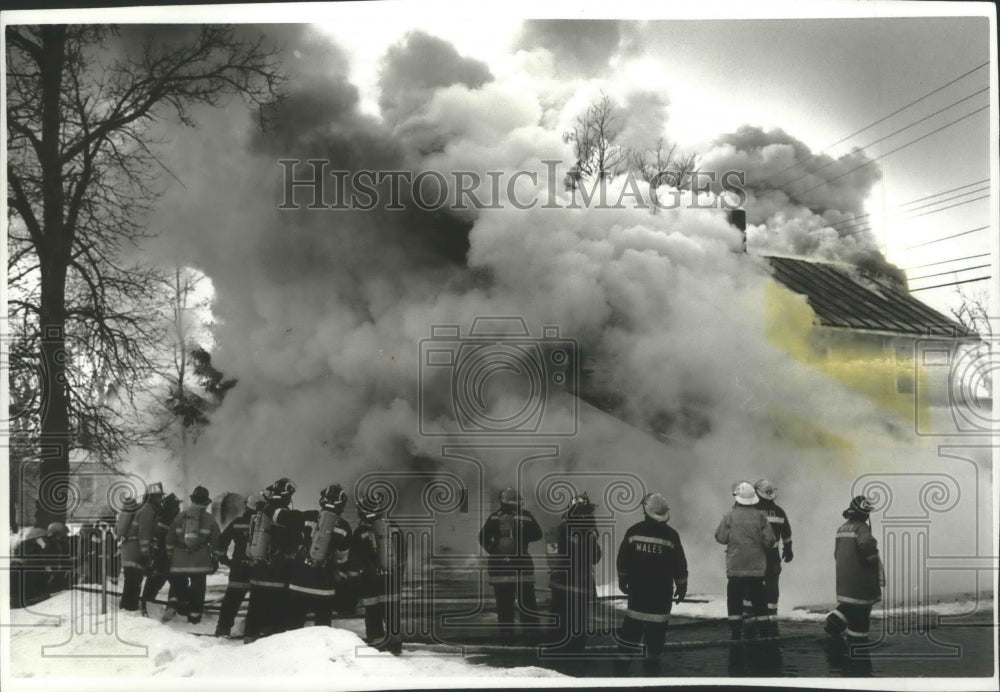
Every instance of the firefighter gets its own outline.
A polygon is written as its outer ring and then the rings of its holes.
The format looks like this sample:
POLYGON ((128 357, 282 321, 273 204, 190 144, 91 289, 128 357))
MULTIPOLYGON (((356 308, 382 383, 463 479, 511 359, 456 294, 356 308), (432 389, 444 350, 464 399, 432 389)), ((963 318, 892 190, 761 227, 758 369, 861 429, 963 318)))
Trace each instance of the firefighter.
POLYGON ((523 509, 520 495, 512 488, 505 488, 499 495, 500 508, 489 516, 479 534, 479 543, 488 555, 487 566, 489 577, 494 590, 498 620, 502 634, 509 634, 513 627, 515 612, 519 611, 520 620, 524 625, 537 623, 537 607, 534 585, 534 564, 528 548, 529 544, 542 538, 543 531, 531 513, 523 509))
POLYGON ((826 617, 825 630, 832 638, 839 640, 846 634, 848 644, 862 644, 868 641, 871 611, 874 604, 881 600, 881 588, 886 583, 876 540, 872 534, 869 516, 873 508, 869 500, 860 495, 853 498, 849 507, 841 514, 846 521, 837 530, 835 541, 837 607, 826 617))
POLYGON ((288 592, 288 628, 295 629, 303 627, 308 613, 315 612, 315 625, 320 626, 331 626, 337 582, 345 580, 343 574, 349 554, 350 526, 341 516, 348 499, 346 491, 337 483, 323 489, 319 502, 320 509, 301 513, 301 544, 290 567, 288 592))
POLYGON ((753 485, 759 499, 757 506, 765 515, 776 537, 774 545, 766 550, 766 569, 764 577, 764 585, 768 618, 765 631, 769 636, 778 636, 777 616, 779 593, 779 577, 782 569, 781 562, 791 562, 793 558, 792 537, 790 523, 785 510, 775 503, 776 488, 768 479, 760 479, 753 485))
POLYGON ((759 499, 754 488, 749 482, 741 481, 734 486, 733 493, 735 503, 732 508, 722 519, 715 532, 716 541, 726 546, 727 598, 727 608, 732 638, 741 639, 744 633, 744 601, 749 601, 751 610, 747 618, 747 634, 749 638, 758 633, 768 620, 766 596, 764 590, 764 577, 766 570, 766 550, 774 546, 775 536, 764 513, 756 509, 759 499))
POLYGON ((559 525, 557 549, 551 564, 550 574, 551 610, 556 617, 559 636, 558 645, 573 653, 584 651, 587 639, 587 631, 593 604, 597 597, 594 567, 602 557, 594 515, 596 505, 591 502, 586 492, 573 498, 559 525))
POLYGON ((365 643, 398 655, 402 650, 402 638, 400 616, 402 581, 406 558, 406 548, 404 536, 396 525, 388 519, 386 501, 382 495, 369 493, 357 501, 357 511, 360 522, 351 539, 348 560, 348 575, 357 581, 361 604, 365 612, 365 643))
POLYGON ((156 524, 151 545, 151 553, 150 570, 146 577, 142 590, 140 603, 141 611, 144 616, 148 615, 147 605, 149 601, 153 601, 169 578, 170 562, 167 553, 167 540, 171 524, 180 511, 180 500, 174 493, 170 493, 161 501, 156 517, 156 524))
POLYGON ((221 604, 215 636, 228 638, 240 607, 250 588, 250 576, 251 566, 246 550, 252 519, 257 510, 263 507, 264 501, 260 494, 250 494, 244 499, 245 511, 241 516, 234 519, 222 532, 215 549, 218 561, 230 567, 227 588, 221 604), (232 557, 228 555, 232 545, 232 557))
MULTIPOLYGON (((174 519, 167 534, 167 552, 170 559, 170 581, 178 601, 186 606, 188 623, 196 624, 201 621, 206 589, 206 577, 218 568, 213 548, 217 544, 220 533, 218 524, 207 508, 211 503, 209 492, 204 486, 197 486, 190 497, 191 505, 174 519)), ((174 613, 167 613, 168 620, 174 613)))
POLYGON ((265 504, 253 515, 247 546, 247 555, 251 564, 249 601, 244 633, 247 642, 285 630, 287 616, 286 607, 289 563, 299 544, 301 527, 290 525, 287 518, 282 519, 280 514, 289 509, 296 487, 289 478, 280 478, 261 492, 265 504))
MULTIPOLYGON (((642 502, 643 520, 629 528, 624 536, 617 555, 617 567, 620 590, 628 596, 627 610, 619 635, 620 647, 623 653, 634 651, 644 643, 643 667, 645 675, 657 675, 660 670, 660 660, 673 602, 683 600, 687 592, 688 565, 678 532, 668 525, 670 516, 667 502, 660 493, 649 493, 642 502)), ((630 657, 624 656, 616 662, 616 671, 619 675, 627 672, 630 657)))
POLYGON ((137 503, 133 500, 127 500, 119 517, 117 529, 124 579, 120 601, 120 608, 127 611, 140 611, 140 596, 144 577, 152 568, 152 545, 156 524, 156 520, 163 494, 162 483, 152 483, 148 486, 143 503, 137 503))

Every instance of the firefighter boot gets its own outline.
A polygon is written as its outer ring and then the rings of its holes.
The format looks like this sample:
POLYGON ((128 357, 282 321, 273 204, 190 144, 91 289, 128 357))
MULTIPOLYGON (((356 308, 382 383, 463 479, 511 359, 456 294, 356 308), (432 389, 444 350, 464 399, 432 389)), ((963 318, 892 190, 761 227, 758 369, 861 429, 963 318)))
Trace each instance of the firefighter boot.
POLYGON ((231 628, 222 626, 221 624, 215 628, 214 636, 222 638, 230 637, 231 633, 231 628))
POLYGON ((147 608, 147 600, 143 598, 140 602, 140 609, 142 617, 147 617, 149 616, 147 608))

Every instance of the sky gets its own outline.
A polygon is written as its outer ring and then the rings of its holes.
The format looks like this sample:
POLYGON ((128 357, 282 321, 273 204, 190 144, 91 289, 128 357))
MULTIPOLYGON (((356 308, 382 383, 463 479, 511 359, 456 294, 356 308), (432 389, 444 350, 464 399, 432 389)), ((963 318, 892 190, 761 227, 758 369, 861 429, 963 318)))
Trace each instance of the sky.
MULTIPOLYGON (((990 274, 989 268, 936 274, 989 263, 994 258, 958 259, 989 252, 996 256, 997 238, 989 228, 944 241, 938 239, 986 226, 996 229, 993 198, 970 201, 986 195, 991 175, 990 110, 982 110, 911 145, 906 144, 990 103, 990 79, 996 65, 986 65, 913 105, 904 107, 990 60, 990 25, 986 16, 869 17, 839 18, 592 20, 602 25, 619 27, 621 54, 614 56, 607 72, 664 92, 670 101, 666 135, 691 151, 704 151, 715 137, 746 124, 782 129, 818 151, 840 156, 859 146, 873 159, 882 176, 873 186, 863 208, 881 250, 911 277, 936 276, 911 280, 911 290, 990 274), (946 110, 899 132, 895 132, 941 110, 946 110)), ((356 8, 360 21, 327 21, 316 26, 336 39, 352 58, 352 75, 373 112, 380 55, 408 31, 418 27, 448 40, 463 54, 484 60, 500 79, 524 67, 515 57, 516 50, 547 44, 519 42, 525 24, 516 16, 496 17, 486 24, 462 16, 410 18, 373 7, 356 8), (379 15, 379 22, 360 22, 366 14, 379 15)), ((953 287, 916 291, 919 298, 946 312, 959 300, 953 287)), ((919 12, 934 4, 894 3, 900 11, 919 12)), ((987 290, 988 281, 966 285, 966 291, 987 290)))

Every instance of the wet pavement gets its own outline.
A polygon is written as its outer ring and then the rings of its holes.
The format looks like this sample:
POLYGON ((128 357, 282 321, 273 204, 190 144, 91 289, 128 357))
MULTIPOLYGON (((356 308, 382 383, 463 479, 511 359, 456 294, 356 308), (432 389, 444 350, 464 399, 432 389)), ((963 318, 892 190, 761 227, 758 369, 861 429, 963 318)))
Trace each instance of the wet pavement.
MULTIPOLYGON (((779 637, 773 641, 761 640, 731 643, 726 622, 706 621, 672 626, 668 632, 666 649, 660 658, 660 672, 646 672, 658 677, 988 677, 992 675, 995 652, 992 613, 983 613, 959 627, 937 627, 920 634, 916 632, 886 634, 880 622, 873 623, 872 643, 868 649, 848 652, 844 645, 831 645, 823 633, 821 622, 781 622, 779 637)), ((615 665, 615 642, 609 635, 591 638, 586 652, 579 656, 558 655, 543 647, 521 647, 506 651, 494 646, 476 654, 477 646, 468 647, 465 655, 472 661, 494 666, 538 665, 577 677, 619 677, 623 674, 615 665)), ((629 665, 627 675, 644 676, 643 662, 634 659, 629 665)))

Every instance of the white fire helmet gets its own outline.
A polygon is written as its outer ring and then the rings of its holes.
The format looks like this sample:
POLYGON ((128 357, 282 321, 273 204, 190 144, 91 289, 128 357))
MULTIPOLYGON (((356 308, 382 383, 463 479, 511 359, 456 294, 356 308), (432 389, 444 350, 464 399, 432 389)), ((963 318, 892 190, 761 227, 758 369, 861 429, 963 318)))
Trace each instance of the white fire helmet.
POLYGON ((733 490, 733 494, 737 503, 743 505, 753 505, 758 503, 759 499, 753 486, 747 481, 738 482, 733 490))
POLYGON ((669 519, 669 507, 664 497, 659 493, 649 493, 643 500, 642 507, 646 516, 656 521, 666 523, 669 519))
POLYGON ((768 480, 763 478, 754 483, 754 488, 758 496, 763 499, 770 500, 774 500, 776 495, 776 487, 768 480))

